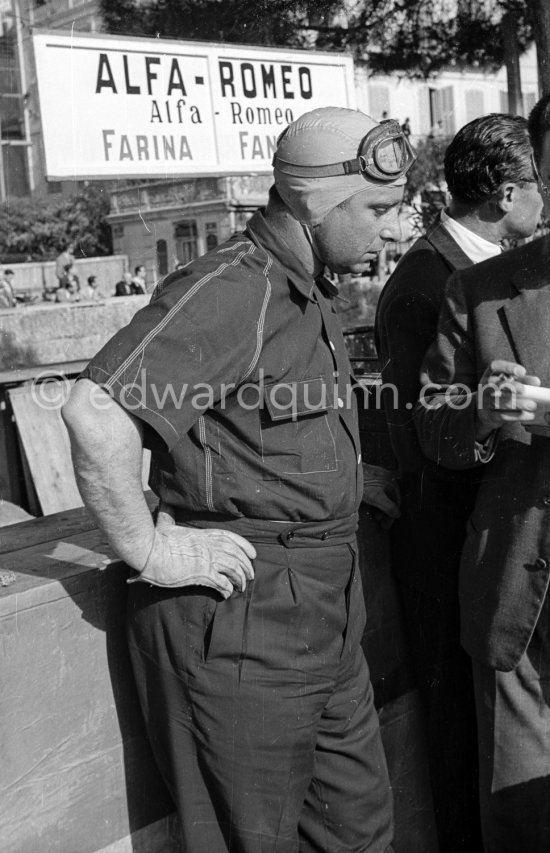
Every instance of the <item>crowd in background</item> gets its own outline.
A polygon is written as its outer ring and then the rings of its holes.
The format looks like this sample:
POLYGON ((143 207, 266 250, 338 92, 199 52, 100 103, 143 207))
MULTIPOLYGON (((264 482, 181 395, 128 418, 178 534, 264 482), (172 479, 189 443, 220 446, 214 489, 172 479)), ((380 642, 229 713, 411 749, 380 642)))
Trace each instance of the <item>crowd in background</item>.
POLYGON ((32 295, 17 289, 14 270, 6 268, 0 280, 0 309, 15 308, 18 304, 39 302, 60 303, 92 302, 111 296, 125 296, 144 295, 149 291, 146 278, 146 269, 144 265, 136 266, 133 274, 129 271, 124 272, 120 281, 116 282, 111 293, 105 293, 105 286, 100 291, 98 277, 92 274, 88 276, 84 282, 80 280, 75 267, 74 247, 68 243, 55 260, 55 279, 44 286, 43 292, 32 295))

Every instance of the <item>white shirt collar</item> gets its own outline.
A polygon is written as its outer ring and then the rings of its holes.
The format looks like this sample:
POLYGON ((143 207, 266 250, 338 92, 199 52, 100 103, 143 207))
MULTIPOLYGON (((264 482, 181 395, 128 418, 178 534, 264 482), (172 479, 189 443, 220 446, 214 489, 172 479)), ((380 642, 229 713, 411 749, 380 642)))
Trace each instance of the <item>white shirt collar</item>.
POLYGON ((499 244, 493 243, 478 235, 448 215, 445 210, 441 210, 441 223, 443 226, 473 263, 478 263, 492 257, 499 255, 502 250, 499 244))

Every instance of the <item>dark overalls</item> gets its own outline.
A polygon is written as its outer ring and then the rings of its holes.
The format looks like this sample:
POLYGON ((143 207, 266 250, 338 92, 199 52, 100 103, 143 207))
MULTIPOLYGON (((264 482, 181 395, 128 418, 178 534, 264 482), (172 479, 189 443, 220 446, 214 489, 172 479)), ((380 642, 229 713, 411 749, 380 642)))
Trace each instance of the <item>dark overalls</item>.
POLYGON ((234 530, 255 545, 255 580, 225 601, 215 591, 199 586, 166 590, 140 583, 131 587, 128 612, 128 637, 140 698, 156 760, 178 807, 185 853, 289 853, 293 851, 384 853, 392 848, 391 796, 367 666, 360 646, 365 620, 355 536, 362 483, 358 433, 347 355, 328 281, 315 284, 258 212, 245 232, 167 279, 148 306, 100 352, 85 372, 143 421, 153 456, 152 487, 174 511, 178 524, 234 530))

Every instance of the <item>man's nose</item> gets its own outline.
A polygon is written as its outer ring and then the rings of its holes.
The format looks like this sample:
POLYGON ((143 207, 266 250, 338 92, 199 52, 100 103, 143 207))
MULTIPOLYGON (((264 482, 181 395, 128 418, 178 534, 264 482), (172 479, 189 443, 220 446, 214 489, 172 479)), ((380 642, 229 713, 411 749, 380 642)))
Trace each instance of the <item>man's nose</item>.
POLYGON ((399 217, 399 210, 396 209, 389 212, 380 233, 380 238, 385 241, 392 241, 399 242, 401 238, 401 223, 399 217))

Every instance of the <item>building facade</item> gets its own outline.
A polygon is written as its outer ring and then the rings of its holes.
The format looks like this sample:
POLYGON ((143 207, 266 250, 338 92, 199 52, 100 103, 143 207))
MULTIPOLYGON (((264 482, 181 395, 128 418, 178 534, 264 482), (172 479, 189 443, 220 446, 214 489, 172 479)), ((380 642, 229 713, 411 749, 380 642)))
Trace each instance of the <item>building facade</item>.
POLYGON ((179 264, 185 264, 224 241, 234 232, 242 230, 252 212, 259 206, 265 204, 271 180, 268 176, 233 176, 221 177, 138 182, 112 189, 110 222, 112 227, 114 252, 128 254, 132 268, 143 263, 146 267, 149 281, 172 271, 179 264))
MULTIPOLYGON (((447 69, 436 78, 426 81, 394 76, 368 76, 368 69, 356 68, 357 107, 379 120, 384 112, 402 122, 409 117, 413 138, 425 136, 441 122, 442 136, 452 136, 466 123, 482 115, 493 112, 508 112, 508 97, 506 72, 504 68, 495 73, 485 73, 475 69, 459 70, 447 69)), ((535 48, 533 47, 520 58, 524 106, 526 116, 539 98, 538 74, 535 48)))

